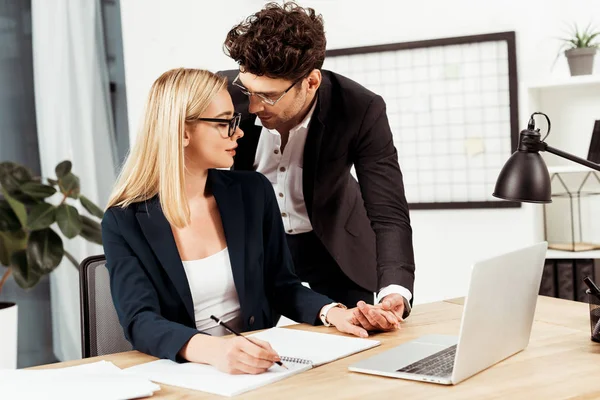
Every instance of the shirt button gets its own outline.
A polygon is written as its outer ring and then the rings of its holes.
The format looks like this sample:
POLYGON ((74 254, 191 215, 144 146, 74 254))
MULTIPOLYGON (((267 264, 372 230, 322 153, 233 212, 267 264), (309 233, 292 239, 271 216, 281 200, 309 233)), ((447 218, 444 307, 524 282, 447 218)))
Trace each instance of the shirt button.
POLYGON ((281 214, 282 217, 287 217, 287 213, 283 212, 281 214))
POLYGON ((249 324, 250 326, 254 324, 255 320, 255 317, 253 316, 252 315, 249 319, 249 324))
POLYGON ((284 197, 284 194, 282 193, 277 194, 280 196, 278 197, 284 197))
POLYGON ((293 232, 293 229, 290 229, 286 232, 291 233, 293 232))
POLYGON ((284 167, 280 167, 279 171, 280 169, 280 172, 285 172, 286 170, 286 168, 284 167))
POLYGON ((279 154, 279 150, 277 149, 275 149, 274 152, 274 154, 279 154))

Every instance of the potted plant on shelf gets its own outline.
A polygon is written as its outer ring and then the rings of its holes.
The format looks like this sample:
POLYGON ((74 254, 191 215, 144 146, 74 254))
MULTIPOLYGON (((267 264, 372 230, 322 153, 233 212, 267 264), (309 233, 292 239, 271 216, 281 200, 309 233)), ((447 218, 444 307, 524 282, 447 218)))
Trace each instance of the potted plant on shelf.
POLYGON ((585 75, 589 75, 593 73, 594 58, 600 44, 600 31, 592 29, 590 24, 586 29, 582 31, 575 25, 569 37, 561 39, 564 43, 561 49, 565 54, 567 58, 570 70, 571 76, 585 75))
MULTIPOLYGON (((79 236, 93 243, 102 244, 100 224, 96 219, 80 214, 77 208, 70 204, 77 200, 91 216, 99 219, 103 218, 103 211, 86 197, 80 194, 80 185, 79 178, 71 172, 72 165, 70 161, 63 161, 55 167, 56 179, 46 179, 47 183, 43 183, 41 178, 35 176, 24 166, 10 162, 0 162, 0 265, 7 267, 0 278, 0 291, 11 275, 19 286, 24 289, 29 289, 35 286, 42 276, 53 271, 65 257, 78 269, 79 263, 63 246, 63 241, 52 226, 57 226, 67 240, 79 236), (54 201, 47 201, 57 193, 61 196, 54 201)), ((17 330, 17 304, 5 302, 0 304, 0 368, 16 368, 17 330)))

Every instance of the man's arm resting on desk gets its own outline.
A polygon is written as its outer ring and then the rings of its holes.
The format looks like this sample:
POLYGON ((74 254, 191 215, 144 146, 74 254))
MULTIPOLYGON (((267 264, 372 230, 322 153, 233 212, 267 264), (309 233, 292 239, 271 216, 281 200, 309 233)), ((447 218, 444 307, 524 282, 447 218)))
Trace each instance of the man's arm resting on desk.
POLYGON ((355 158, 354 163, 366 211, 376 238, 377 266, 377 283, 381 290, 377 300, 387 297, 391 304, 384 303, 384 309, 390 306, 389 310, 399 311, 398 319, 408 316, 412 294, 415 267, 409 211, 405 195, 402 174, 398 163, 398 159, 386 113, 385 103, 380 96, 375 96, 369 106, 356 139, 354 152, 355 158), (403 299, 400 305, 396 296, 388 297, 394 292, 406 299, 407 308, 403 299))

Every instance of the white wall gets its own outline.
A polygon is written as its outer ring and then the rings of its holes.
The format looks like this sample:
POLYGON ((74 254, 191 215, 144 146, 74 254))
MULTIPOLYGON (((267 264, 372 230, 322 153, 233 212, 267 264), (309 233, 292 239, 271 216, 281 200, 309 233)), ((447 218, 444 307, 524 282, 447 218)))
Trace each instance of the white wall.
MULTIPOLYGON (((566 60, 562 56, 551 70, 560 43, 554 38, 562 36, 569 23, 588 24, 592 15, 600 16, 600 3, 596 0, 551 1, 545 0, 530 0, 526 1, 434 0, 418 2, 401 0, 316 0, 300 1, 302 5, 315 7, 324 17, 329 49, 515 30, 517 34, 518 70, 520 83, 552 76, 568 75, 566 60)), ((148 90, 153 81, 167 69, 180 66, 214 69, 235 68, 235 64, 222 53, 222 43, 228 30, 246 16, 260 9, 265 2, 252 0, 227 0, 227 6, 212 2, 189 0, 121 0, 126 77, 132 144, 148 90)), ((417 269, 415 296, 418 303, 466 294, 470 264, 475 260, 532 243, 541 238, 541 216, 539 207, 526 205, 518 209, 506 209, 455 211, 412 211, 417 269)), ((525 125, 529 111, 520 89, 520 119, 525 125)))

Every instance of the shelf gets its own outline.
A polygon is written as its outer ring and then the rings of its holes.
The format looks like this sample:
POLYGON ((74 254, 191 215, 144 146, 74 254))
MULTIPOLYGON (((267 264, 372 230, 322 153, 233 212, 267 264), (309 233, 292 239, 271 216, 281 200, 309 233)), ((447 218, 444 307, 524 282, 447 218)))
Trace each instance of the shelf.
POLYGON ((567 88, 571 88, 588 85, 593 86, 597 85, 600 86, 600 74, 592 74, 583 76, 567 77, 558 79, 554 79, 535 83, 527 87, 528 90, 553 89, 567 88))
POLYGON ((600 250, 584 251, 579 251, 577 252, 548 249, 546 255, 546 259, 600 259, 600 250))

